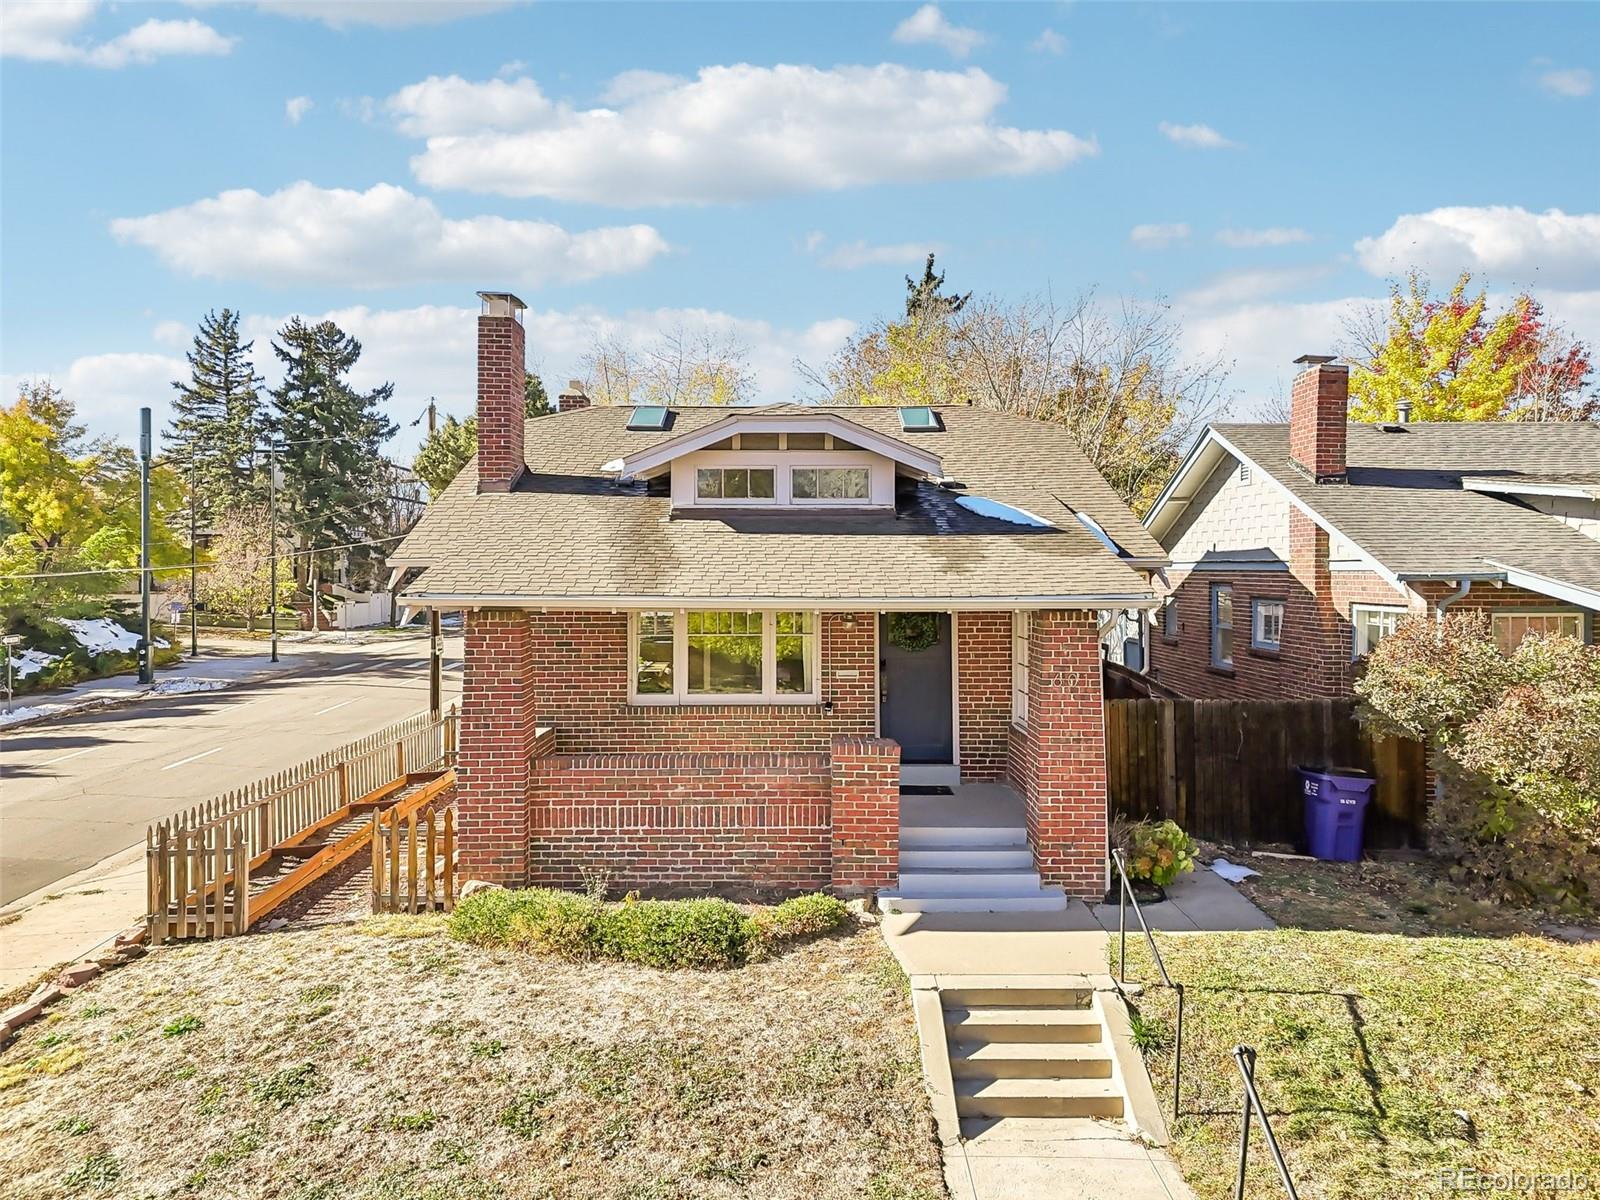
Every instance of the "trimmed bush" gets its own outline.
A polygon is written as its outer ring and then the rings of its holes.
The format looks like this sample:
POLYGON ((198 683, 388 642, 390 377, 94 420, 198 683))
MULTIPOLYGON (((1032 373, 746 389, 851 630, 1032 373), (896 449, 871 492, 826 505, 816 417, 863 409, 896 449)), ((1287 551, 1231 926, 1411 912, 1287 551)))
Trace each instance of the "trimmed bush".
POLYGON ((838 926, 849 914, 842 901, 820 894, 798 897, 750 915, 728 901, 712 898, 674 901, 632 900, 609 906, 590 897, 545 889, 479 891, 456 906, 450 918, 451 936, 473 944, 517 946, 575 960, 602 958, 668 969, 724 969, 762 958, 783 944, 820 935, 838 926))

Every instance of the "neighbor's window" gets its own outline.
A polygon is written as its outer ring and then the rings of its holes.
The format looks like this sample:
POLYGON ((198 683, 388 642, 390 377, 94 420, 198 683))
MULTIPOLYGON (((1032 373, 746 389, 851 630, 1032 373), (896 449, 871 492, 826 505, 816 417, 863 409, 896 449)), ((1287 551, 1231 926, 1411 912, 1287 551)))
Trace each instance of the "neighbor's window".
POLYGON ((635 687, 637 695, 669 695, 673 692, 674 637, 675 613, 668 612, 642 612, 636 615, 635 666, 635 687))
POLYGON ((758 694, 762 691, 761 682, 763 649, 762 612, 723 611, 719 612, 691 612, 687 614, 687 640, 688 656, 687 689, 692 694, 758 694))
POLYGON ((1220 667, 1231 667, 1233 663, 1233 616, 1232 589, 1230 585, 1213 585, 1211 589, 1211 664, 1220 667))
POLYGON ((1527 635, 1534 634, 1556 634, 1583 640, 1584 632, 1582 614, 1577 612, 1548 611, 1544 612, 1501 612, 1493 614, 1492 621, 1495 639, 1502 653, 1511 654, 1527 635))
POLYGON ((634 671, 632 697, 638 703, 698 703, 752 700, 814 700, 817 694, 818 650, 818 616, 810 611, 765 612, 740 610, 636 612, 631 622, 634 671))
POLYGON ((867 500, 869 496, 870 469, 863 467, 833 468, 807 468, 792 468, 791 475, 791 490, 793 499, 834 501, 867 500))
POLYGON ((696 469, 696 499, 701 500, 731 499, 736 500, 769 500, 774 498, 774 483, 775 473, 773 468, 713 467, 696 469))
POLYGON ((1026 723, 1029 707, 1029 675, 1031 620, 1031 612, 1013 612, 1012 617, 1012 718, 1014 723, 1021 725, 1026 723))
POLYGON ((1358 604, 1351 607, 1352 641, 1352 659, 1359 659, 1370 653, 1382 639, 1395 631, 1408 610, 1403 607, 1358 604))
POLYGON ((1254 599, 1252 603, 1252 648, 1277 651, 1281 645, 1286 601, 1279 599, 1254 599))
POLYGON ((1164 640, 1171 641, 1179 641, 1180 633, 1179 615, 1176 595, 1168 595, 1162 599, 1158 619, 1164 640))

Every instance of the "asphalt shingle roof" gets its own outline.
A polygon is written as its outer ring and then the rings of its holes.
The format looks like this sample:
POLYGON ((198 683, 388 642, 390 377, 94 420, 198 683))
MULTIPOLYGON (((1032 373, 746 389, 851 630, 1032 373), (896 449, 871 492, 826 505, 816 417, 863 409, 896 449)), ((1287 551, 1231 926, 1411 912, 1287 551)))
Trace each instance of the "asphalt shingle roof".
POLYGON ((894 409, 787 405, 751 410, 765 413, 832 414, 942 456, 946 478, 966 485, 954 491, 930 483, 904 484, 895 513, 748 510, 673 514, 668 497, 649 494, 642 484, 620 484, 602 465, 708 425, 740 409, 678 408, 665 431, 627 431, 629 408, 597 407, 529 420, 525 437, 527 473, 514 492, 477 494, 475 460, 466 467, 393 554, 392 561, 427 567, 406 594, 520 598, 672 597, 688 600, 788 598, 909 600, 1150 595, 1148 584, 1073 518, 1074 511, 1086 512, 1132 557, 1161 560, 1165 554, 1061 428, 1006 414, 960 407, 940 408, 944 431, 903 435, 894 409), (1055 528, 1030 528, 980 516, 955 503, 959 495, 986 496, 1053 521, 1055 528))
POLYGON ((1399 576, 1492 571, 1497 563, 1600 592, 1600 543, 1548 516, 1501 496, 1462 490, 1463 477, 1534 483, 1558 477, 1590 478, 1600 471, 1600 425, 1577 424, 1414 423, 1390 432, 1379 426, 1351 423, 1348 428, 1346 484, 1316 484, 1290 462, 1287 424, 1217 424, 1216 431, 1346 537, 1399 576))

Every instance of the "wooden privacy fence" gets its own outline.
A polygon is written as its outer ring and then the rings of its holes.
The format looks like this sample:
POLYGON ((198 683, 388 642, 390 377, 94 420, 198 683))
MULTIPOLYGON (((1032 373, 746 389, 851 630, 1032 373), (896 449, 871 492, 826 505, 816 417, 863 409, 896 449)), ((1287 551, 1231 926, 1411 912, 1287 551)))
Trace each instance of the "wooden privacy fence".
POLYGON ((1408 740, 1372 738, 1358 725, 1352 700, 1234 701, 1130 699, 1108 701, 1105 707, 1108 793, 1111 811, 1135 818, 1173 819, 1190 834, 1214 841, 1295 843, 1302 838, 1303 804, 1296 767, 1354 767, 1375 775, 1378 787, 1366 818, 1366 845, 1384 847, 1422 845, 1425 825, 1425 768, 1423 746, 1408 740))
POLYGON ((398 806, 375 816, 371 850, 371 911, 415 913, 437 909, 447 912, 454 908, 456 873, 453 807, 431 799, 423 804, 398 806))
POLYGON ((286 888, 270 888, 252 904, 249 892, 250 873, 283 857, 303 857, 325 846, 318 838, 361 811, 376 811, 389 797, 421 778, 430 779, 454 763, 458 720, 453 707, 449 712, 421 714, 177 814, 147 829, 147 922, 152 943, 170 938, 218 937, 241 933, 287 897, 286 888))

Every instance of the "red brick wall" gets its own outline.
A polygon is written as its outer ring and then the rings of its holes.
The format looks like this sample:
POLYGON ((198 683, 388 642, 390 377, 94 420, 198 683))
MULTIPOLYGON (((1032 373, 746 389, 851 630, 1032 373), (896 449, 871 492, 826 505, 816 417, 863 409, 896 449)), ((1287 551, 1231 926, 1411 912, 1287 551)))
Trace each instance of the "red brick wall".
POLYGON ((843 735, 833 738, 831 750, 832 885, 842 891, 862 891, 890 887, 898 878, 899 814, 899 745, 892 739, 843 735))
POLYGON ((955 616, 957 664, 956 674, 960 770, 963 779, 992 781, 1006 778, 1012 693, 1011 668, 1011 613, 977 613, 959 613, 955 616))
POLYGON ((478 490, 482 492, 507 491, 524 470, 524 433, 525 331, 516 317, 481 315, 477 325, 478 357, 478 490))
POLYGON ((1097 901, 1106 892, 1107 810, 1102 674, 1096 613, 1075 611, 1045 611, 1032 615, 1029 673, 1030 701, 1026 730, 1012 730, 1009 761, 1012 783, 1022 795, 1037 868, 1045 882, 1061 883, 1070 896, 1097 901))
POLYGON ((828 886, 830 873, 829 762, 827 754, 767 752, 738 754, 682 752, 553 756, 537 760, 531 795, 531 877, 534 883, 572 889, 603 879, 614 893, 635 889, 654 895, 719 893, 750 896, 800 892, 828 886))
POLYGON ((527 877, 528 793, 535 724, 532 691, 533 635, 526 612, 485 609, 467 613, 465 625, 464 675, 457 761, 457 834, 462 877, 518 885, 527 877))
POLYGON ((629 654, 626 613, 556 612, 532 614, 535 641, 533 680, 540 723, 555 725, 560 754, 625 753, 647 750, 689 750, 703 752, 775 751, 825 753, 835 733, 875 734, 877 714, 876 614, 857 614, 855 627, 846 626, 843 614, 820 614, 819 639, 822 697, 834 700, 831 713, 821 704, 634 705, 629 702, 629 654))
POLYGON ((1319 482, 1344 479, 1346 472, 1347 415, 1348 399, 1348 366, 1333 364, 1310 366, 1293 380, 1291 395, 1290 443, 1291 458, 1319 482))

